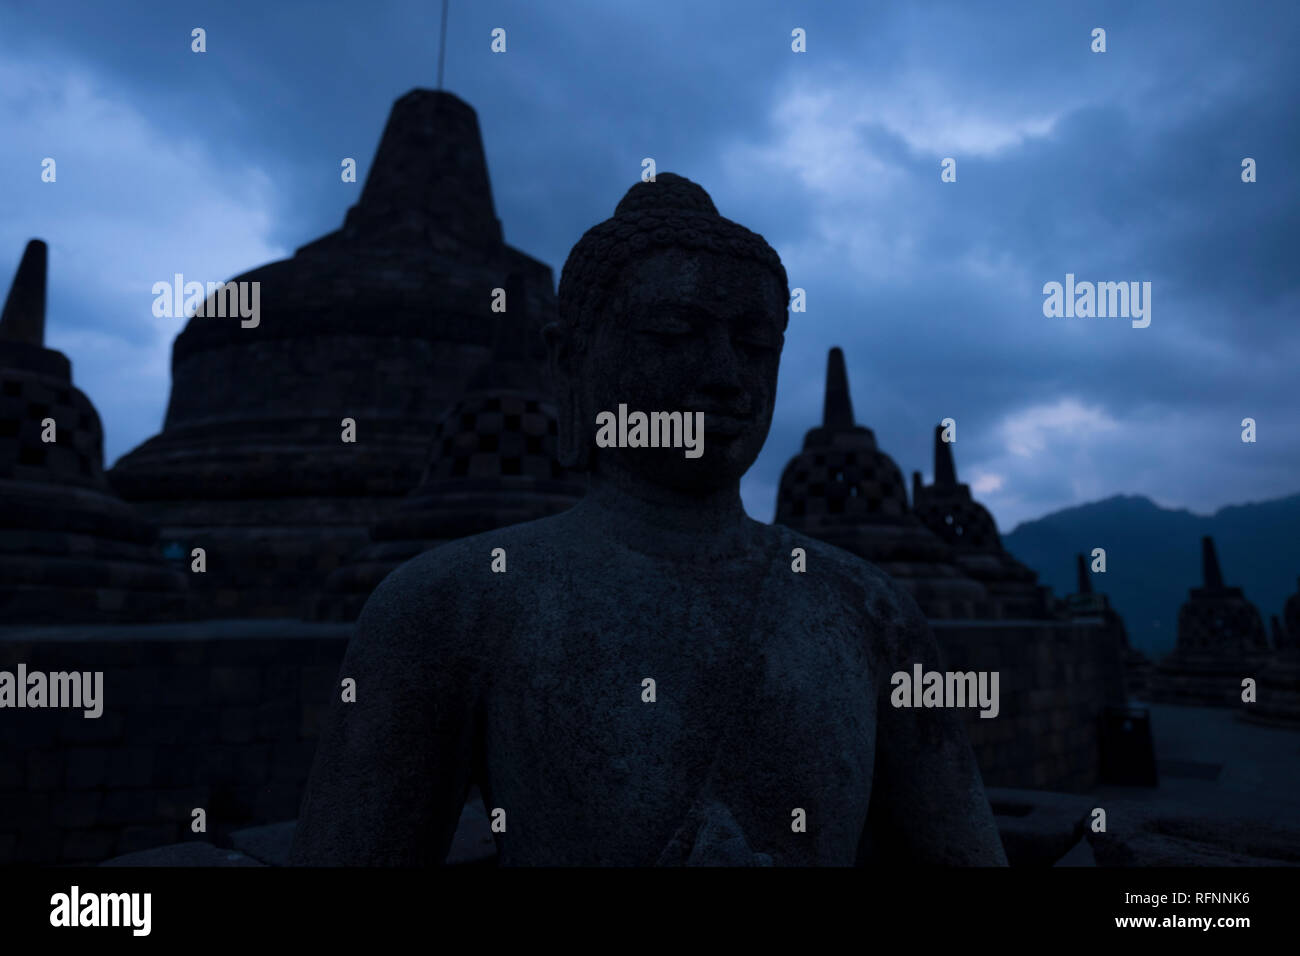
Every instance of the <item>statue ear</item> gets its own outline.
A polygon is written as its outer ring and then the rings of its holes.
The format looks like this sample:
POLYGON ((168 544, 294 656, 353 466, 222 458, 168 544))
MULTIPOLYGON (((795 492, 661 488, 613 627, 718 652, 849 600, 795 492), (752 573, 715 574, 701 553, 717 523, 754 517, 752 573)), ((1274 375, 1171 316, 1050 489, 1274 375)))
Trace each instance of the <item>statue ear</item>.
POLYGON ((586 471, 590 464, 590 436, 574 366, 580 359, 581 351, 575 333, 557 323, 549 323, 542 331, 547 346, 549 371, 558 411, 558 442, 557 457, 561 466, 577 471, 586 471))

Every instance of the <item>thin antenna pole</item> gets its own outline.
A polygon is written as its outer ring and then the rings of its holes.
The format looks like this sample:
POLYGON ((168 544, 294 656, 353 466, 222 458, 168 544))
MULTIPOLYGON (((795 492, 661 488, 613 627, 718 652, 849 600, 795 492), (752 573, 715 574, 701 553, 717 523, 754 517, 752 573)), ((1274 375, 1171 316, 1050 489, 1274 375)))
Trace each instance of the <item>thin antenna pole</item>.
POLYGON ((441 91, 443 86, 443 72, 445 53, 445 48, 447 17, 449 0, 443 0, 442 5, 442 11, 440 37, 440 45, 438 63, 438 72, 437 89, 441 91))

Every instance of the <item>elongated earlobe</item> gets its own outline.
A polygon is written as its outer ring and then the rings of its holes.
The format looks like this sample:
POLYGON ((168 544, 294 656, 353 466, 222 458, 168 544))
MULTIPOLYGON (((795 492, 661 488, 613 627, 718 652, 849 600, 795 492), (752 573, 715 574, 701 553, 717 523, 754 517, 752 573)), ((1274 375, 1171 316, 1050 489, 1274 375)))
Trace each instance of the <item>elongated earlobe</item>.
POLYGON ((576 332, 561 328, 558 323, 552 323, 543 330, 547 345, 549 370, 557 405, 558 444, 557 457, 561 466, 577 471, 586 471, 590 465, 590 437, 592 433, 591 423, 584 421, 583 405, 576 378, 572 373, 572 364, 580 359, 580 351, 575 347, 580 341, 576 332))
POLYGON ((582 420, 581 403, 575 389, 569 387, 559 401, 558 441, 557 456, 562 467, 581 472, 587 470, 590 465, 590 445, 589 436, 591 431, 582 420))

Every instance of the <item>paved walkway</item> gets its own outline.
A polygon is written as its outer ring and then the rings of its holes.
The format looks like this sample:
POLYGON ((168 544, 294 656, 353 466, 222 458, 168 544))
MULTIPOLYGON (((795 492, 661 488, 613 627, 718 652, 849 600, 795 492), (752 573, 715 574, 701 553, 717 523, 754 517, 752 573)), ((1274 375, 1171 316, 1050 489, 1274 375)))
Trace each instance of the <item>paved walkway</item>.
POLYGON ((1102 786, 1092 791, 1098 795, 1142 802, 1175 804, 1195 808, 1207 813, 1257 819, 1300 828, 1300 730, 1280 729, 1239 720, 1233 709, 1156 704, 1138 704, 1149 707, 1160 783, 1157 788, 1102 786))

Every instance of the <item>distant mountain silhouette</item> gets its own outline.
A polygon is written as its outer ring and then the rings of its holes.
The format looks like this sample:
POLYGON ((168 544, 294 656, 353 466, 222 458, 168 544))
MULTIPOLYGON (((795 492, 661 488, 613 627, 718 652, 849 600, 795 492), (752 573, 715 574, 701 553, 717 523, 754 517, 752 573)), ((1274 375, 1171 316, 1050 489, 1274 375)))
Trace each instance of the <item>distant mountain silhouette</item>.
POLYGON ((1280 614, 1286 598, 1295 591, 1300 570, 1300 498, 1299 494, 1269 501, 1225 507, 1208 517, 1181 510, 1164 509, 1144 496, 1119 496, 1055 512, 1039 519, 1021 524, 1003 538, 1007 550, 1039 573, 1041 582, 1049 585, 1058 596, 1075 591, 1075 553, 1089 555, 1095 546, 1106 549, 1107 573, 1092 575, 1094 589, 1108 595, 1112 605, 1124 618, 1132 645, 1146 652, 1161 655, 1173 648, 1177 633, 1177 614, 1191 587, 1201 585, 1200 537, 1213 535, 1226 584, 1241 587, 1262 614, 1267 627, 1270 614, 1280 614))

